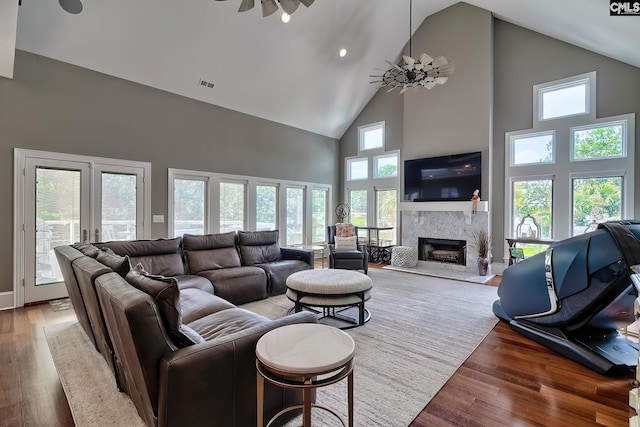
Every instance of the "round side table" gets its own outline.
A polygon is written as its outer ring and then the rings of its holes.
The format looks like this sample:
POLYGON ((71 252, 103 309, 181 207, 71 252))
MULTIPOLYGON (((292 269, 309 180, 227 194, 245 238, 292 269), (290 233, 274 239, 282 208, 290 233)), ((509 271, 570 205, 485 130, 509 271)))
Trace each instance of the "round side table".
POLYGON ((353 378, 355 343, 349 335, 337 328, 319 324, 296 324, 281 327, 268 332, 258 340, 256 347, 257 389, 257 427, 264 427, 263 411, 264 387, 265 380, 277 386, 293 389, 301 389, 303 393, 303 404, 285 408, 276 414, 268 423, 268 427, 283 414, 296 409, 303 409, 303 427, 311 427, 311 407, 324 410, 334 415, 345 426, 343 419, 331 409, 311 402, 311 390, 329 385, 348 377, 348 426, 353 427, 353 378))

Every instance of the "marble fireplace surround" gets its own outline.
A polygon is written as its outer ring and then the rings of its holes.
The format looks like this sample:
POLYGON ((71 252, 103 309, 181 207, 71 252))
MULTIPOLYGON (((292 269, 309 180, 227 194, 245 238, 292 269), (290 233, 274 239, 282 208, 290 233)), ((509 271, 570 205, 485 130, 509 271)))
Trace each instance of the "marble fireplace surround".
POLYGON ((468 202, 406 202, 400 203, 401 219, 401 245, 418 249, 418 237, 427 238, 461 240, 467 241, 466 265, 459 265, 448 263, 432 261, 419 261, 419 266, 424 269, 430 268, 472 274, 478 274, 477 259, 477 252, 473 245, 473 234, 482 231, 489 233, 489 221, 488 202, 484 201, 479 202, 477 212, 471 213, 472 203, 468 202))

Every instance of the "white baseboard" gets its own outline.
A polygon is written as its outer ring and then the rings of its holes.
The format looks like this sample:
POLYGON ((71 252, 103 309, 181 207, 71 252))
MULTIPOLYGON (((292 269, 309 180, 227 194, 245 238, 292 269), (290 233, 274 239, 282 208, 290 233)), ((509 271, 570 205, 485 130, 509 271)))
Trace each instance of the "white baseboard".
POLYGON ((13 309, 14 307, 14 294, 13 290, 8 292, 0 292, 0 310, 4 310, 13 309))

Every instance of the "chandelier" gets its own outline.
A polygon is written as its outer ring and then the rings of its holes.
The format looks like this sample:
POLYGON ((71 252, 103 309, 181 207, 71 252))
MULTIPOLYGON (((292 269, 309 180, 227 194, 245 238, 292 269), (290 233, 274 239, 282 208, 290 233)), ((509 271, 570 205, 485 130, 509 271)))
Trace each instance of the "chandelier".
MULTIPOLYGON (((300 3, 308 7, 315 1, 313 0, 261 0, 263 17, 269 16, 279 10, 278 2, 286 14, 291 15, 298 7, 300 3)), ((243 12, 254 8, 255 0, 242 0, 240 7, 238 12, 243 12)))
POLYGON ((453 62, 448 60, 443 56, 438 56, 435 59, 425 53, 421 54, 417 60, 412 57, 412 43, 411 39, 412 21, 412 0, 410 0, 409 51, 409 55, 402 55, 402 61, 398 64, 386 61, 392 67, 379 75, 370 75, 371 78, 378 78, 379 80, 370 81, 372 84, 381 83, 381 87, 389 87, 388 93, 397 88, 401 88, 400 95, 410 88, 424 87, 430 90, 438 84, 443 85, 454 72, 453 62))

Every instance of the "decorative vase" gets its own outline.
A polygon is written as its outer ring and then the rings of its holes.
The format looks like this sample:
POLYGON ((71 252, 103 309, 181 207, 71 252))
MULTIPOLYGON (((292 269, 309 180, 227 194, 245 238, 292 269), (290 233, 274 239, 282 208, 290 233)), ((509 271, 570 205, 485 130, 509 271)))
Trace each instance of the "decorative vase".
POLYGON ((487 274, 488 265, 489 263, 487 258, 478 256, 477 260, 478 270, 480 276, 486 276, 487 274))

